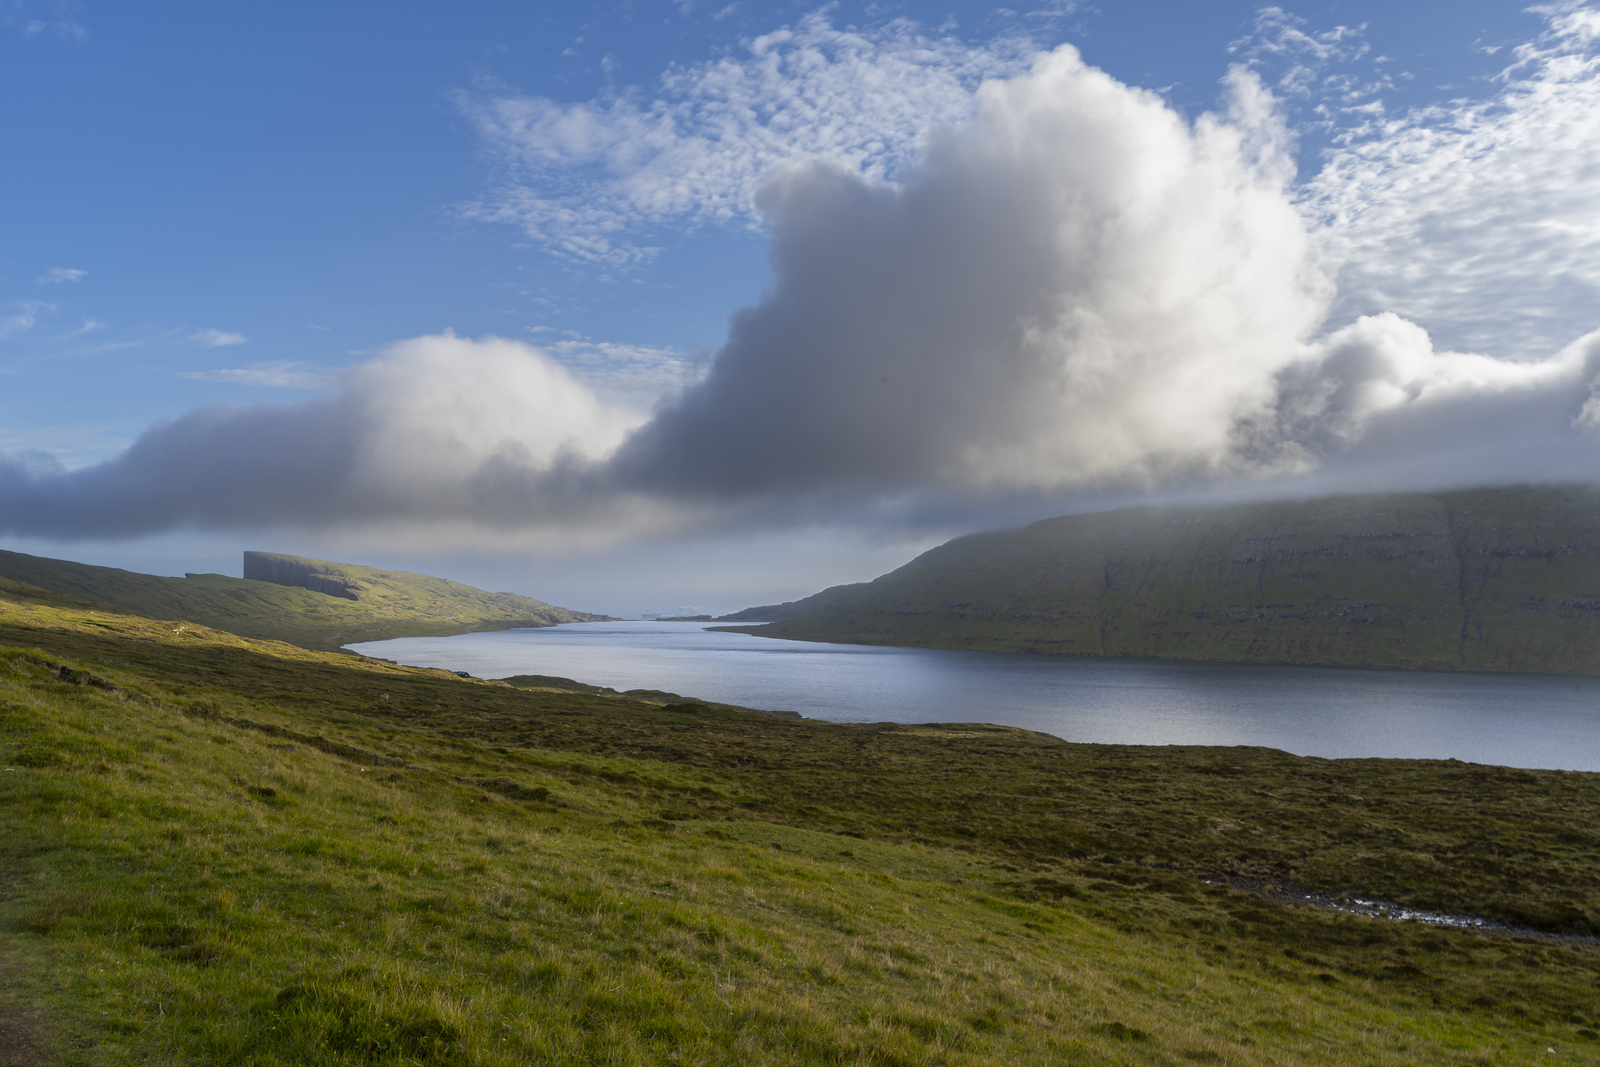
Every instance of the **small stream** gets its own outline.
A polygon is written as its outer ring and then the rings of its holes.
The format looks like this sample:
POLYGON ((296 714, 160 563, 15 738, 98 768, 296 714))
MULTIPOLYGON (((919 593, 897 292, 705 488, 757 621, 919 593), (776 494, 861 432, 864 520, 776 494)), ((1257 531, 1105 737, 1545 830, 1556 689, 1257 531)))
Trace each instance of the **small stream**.
POLYGON ((1276 904, 1306 907, 1355 915, 1371 919, 1397 922, 1414 921, 1428 925, 1468 930, 1482 933, 1526 937, 1600 949, 1600 936, 1556 933, 1525 925, 1451 911, 1435 911, 1413 908, 1395 902, 1345 893, 1337 894, 1313 890, 1306 887, 1228 878, 1201 878, 1205 884, 1225 887, 1257 896, 1276 904))

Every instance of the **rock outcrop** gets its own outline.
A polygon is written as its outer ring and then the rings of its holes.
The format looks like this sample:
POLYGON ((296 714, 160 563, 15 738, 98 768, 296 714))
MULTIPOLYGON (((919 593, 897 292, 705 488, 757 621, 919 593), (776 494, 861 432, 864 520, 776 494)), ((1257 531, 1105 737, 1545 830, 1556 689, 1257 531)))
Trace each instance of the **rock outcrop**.
POLYGON ((284 586, 301 588, 353 601, 361 601, 361 584, 329 566, 295 557, 255 551, 245 551, 243 555, 243 577, 248 580, 262 581, 284 586))

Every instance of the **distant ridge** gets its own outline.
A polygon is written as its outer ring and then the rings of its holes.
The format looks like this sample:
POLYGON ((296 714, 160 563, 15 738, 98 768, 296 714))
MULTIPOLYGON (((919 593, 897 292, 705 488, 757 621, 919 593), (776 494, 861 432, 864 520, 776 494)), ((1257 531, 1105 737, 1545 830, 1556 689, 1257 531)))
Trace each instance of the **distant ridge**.
POLYGON ((246 575, 269 574, 271 579, 235 578, 213 574, 189 574, 181 580, 0 550, 0 577, 125 612, 203 625, 247 637, 279 640, 310 649, 333 650, 350 643, 406 636, 445 636, 468 632, 608 620, 610 616, 574 611, 512 593, 492 593, 442 578, 272 553, 245 552, 246 575))
POLYGON ((730 614, 717 617, 716 621, 751 622, 768 622, 777 621, 791 617, 808 609, 804 607, 812 598, 806 600, 785 602, 777 605, 765 605, 748 608, 730 614))
POLYGON ((1362 496, 1196 508, 1133 508, 1045 520, 1023 529, 958 538, 869 583, 834 587, 792 604, 750 609, 724 619, 772 619, 771 625, 729 629, 790 639, 1000 651, 1308 664, 1600 674, 1600 491, 1590 487, 1513 487, 1435 494, 1362 496))

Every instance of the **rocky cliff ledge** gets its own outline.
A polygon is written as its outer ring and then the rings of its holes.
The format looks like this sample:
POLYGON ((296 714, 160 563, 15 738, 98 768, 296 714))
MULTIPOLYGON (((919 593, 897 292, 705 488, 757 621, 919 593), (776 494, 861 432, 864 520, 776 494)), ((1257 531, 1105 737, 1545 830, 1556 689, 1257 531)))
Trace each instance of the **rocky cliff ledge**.
POLYGON ((298 558, 256 551, 245 551, 243 555, 243 577, 248 580, 262 581, 284 586, 301 588, 353 601, 361 601, 360 583, 333 569, 298 558))

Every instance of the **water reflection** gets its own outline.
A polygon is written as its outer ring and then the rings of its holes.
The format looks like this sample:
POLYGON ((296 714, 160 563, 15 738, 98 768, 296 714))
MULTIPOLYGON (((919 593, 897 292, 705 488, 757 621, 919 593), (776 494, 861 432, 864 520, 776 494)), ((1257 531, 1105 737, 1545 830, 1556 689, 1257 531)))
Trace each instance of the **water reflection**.
POLYGON ((522 674, 558 675, 619 689, 650 688, 835 721, 990 722, 1042 731, 1073 741, 1142 744, 1262 745, 1309 756, 1443 758, 1524 767, 1600 770, 1600 678, 1584 677, 1244 665, 1024 655, 808 643, 712 632, 695 623, 615 622, 432 638, 408 638, 349 646, 357 651, 415 666, 442 667, 488 678, 522 674))

